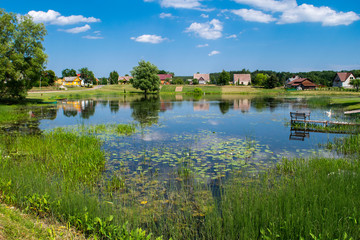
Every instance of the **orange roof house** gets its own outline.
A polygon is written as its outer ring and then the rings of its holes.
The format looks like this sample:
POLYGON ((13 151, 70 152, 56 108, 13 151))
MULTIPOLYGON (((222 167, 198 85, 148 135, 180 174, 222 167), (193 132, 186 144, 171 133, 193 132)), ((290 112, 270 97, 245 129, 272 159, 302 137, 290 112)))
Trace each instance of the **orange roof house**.
POLYGON ((233 84, 244 85, 250 85, 251 83, 251 74, 234 74, 233 83, 233 84))
POLYGON ((307 78, 298 78, 286 84, 286 88, 296 88, 297 90, 314 89, 318 86, 309 79, 307 78))

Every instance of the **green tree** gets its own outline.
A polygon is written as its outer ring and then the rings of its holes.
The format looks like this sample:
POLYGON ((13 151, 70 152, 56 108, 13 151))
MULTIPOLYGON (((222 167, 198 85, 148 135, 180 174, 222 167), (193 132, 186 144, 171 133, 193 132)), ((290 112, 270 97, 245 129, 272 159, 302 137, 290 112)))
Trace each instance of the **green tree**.
POLYGON ((116 71, 112 71, 114 72, 111 72, 109 76, 109 80, 110 84, 118 84, 119 75, 116 71))
POLYGON ((72 69, 64 69, 62 72, 62 78, 66 77, 70 77, 77 76, 76 70, 72 69))
POLYGON ((174 78, 171 83, 171 84, 178 85, 183 85, 184 83, 184 81, 180 78, 174 78))
POLYGON ((146 62, 143 60, 138 63, 139 65, 134 67, 131 73, 133 77, 132 83, 133 87, 137 89, 141 89, 146 94, 151 91, 159 91, 160 87, 160 80, 157 74, 158 72, 158 68, 154 65, 149 62, 146 62))
POLYGON ((225 71, 226 70, 223 70, 220 75, 217 83, 219 85, 228 85, 230 80, 230 73, 225 71))
POLYGON ((276 87, 278 82, 278 79, 276 75, 274 74, 273 74, 268 78, 267 78, 263 85, 265 87, 263 88, 271 89, 276 87))
POLYGON ((79 69, 80 77, 84 80, 85 84, 89 84, 94 82, 95 80, 94 73, 92 71, 88 70, 88 68, 87 67, 79 69))
POLYGON ((269 77, 267 74, 259 73, 258 73, 253 81, 253 85, 262 86, 264 86, 265 83, 269 77))
POLYGON ((193 79, 192 84, 194 85, 198 85, 199 83, 198 79, 193 79))
POLYGON ((359 91, 360 81, 360 79, 353 79, 350 81, 350 85, 351 85, 356 88, 356 91, 359 91))
POLYGON ((20 99, 25 98, 28 90, 39 80, 47 58, 42 43, 46 34, 46 30, 43 24, 38 24, 34 23, 30 16, 22 16, 12 13, 8 13, 4 10, 0 8, 0 98, 5 98, 20 99))
POLYGON ((52 70, 46 70, 48 71, 44 71, 42 75, 42 82, 43 80, 48 83, 46 84, 53 86, 51 85, 55 85, 54 84, 57 79, 57 78, 54 71, 52 70))

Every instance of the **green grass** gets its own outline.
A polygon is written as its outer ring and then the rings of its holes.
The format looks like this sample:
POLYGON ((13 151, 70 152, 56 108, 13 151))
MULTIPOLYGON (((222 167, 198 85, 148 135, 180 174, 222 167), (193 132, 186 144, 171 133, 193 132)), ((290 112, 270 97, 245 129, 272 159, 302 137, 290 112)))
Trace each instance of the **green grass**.
POLYGON ((194 89, 196 88, 200 88, 206 94, 220 94, 222 93, 222 89, 221 86, 217 86, 213 85, 214 86, 202 85, 184 85, 183 88, 183 93, 194 93, 194 89))
POLYGON ((0 124, 13 123, 17 123, 27 118, 29 118, 29 115, 20 110, 18 106, 14 105, 0 105, 0 124))
POLYGON ((213 236, 218 239, 359 239, 360 235, 359 223, 360 215, 358 210, 360 202, 360 194, 358 190, 360 186, 360 172, 358 159, 353 162, 346 160, 338 159, 313 158, 309 160, 284 161, 276 170, 263 177, 260 181, 245 185, 238 181, 226 188, 221 205, 221 210, 223 218, 217 232, 218 236, 213 236))
POLYGON ((336 98, 331 100, 331 104, 337 106, 344 107, 345 110, 355 110, 360 109, 360 98, 354 97, 350 98, 349 97, 345 98, 336 98))
POLYGON ((83 235, 56 222, 42 219, 38 219, 31 215, 22 213, 19 209, 1 204, 0 207, 0 239, 6 239, 10 240, 21 239, 31 239, 35 240, 40 239, 86 239, 83 235))

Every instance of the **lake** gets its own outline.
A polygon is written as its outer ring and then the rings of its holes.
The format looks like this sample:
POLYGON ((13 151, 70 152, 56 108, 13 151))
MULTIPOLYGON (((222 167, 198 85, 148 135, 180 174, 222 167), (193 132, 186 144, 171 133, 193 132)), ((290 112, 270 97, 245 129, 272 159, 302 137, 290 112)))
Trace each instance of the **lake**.
POLYGON ((107 172, 111 173, 126 168, 128 173, 141 172, 167 175, 184 164, 184 161, 200 179, 208 179, 226 175, 230 172, 236 170, 245 170, 251 173, 266 169, 285 157, 301 157, 313 154, 329 156, 334 154, 326 151, 322 146, 334 138, 342 135, 329 133, 298 131, 293 131, 290 125, 290 111, 311 112, 311 119, 317 120, 350 121, 351 119, 345 118, 341 109, 332 109, 333 113, 330 117, 325 114, 329 109, 329 98, 288 98, 233 96, 208 96, 197 99, 184 95, 145 98, 141 96, 124 96, 117 98, 61 100, 52 108, 53 114, 51 118, 40 120, 39 129, 48 130, 58 127, 75 128, 105 124, 135 124, 137 129, 136 133, 130 136, 117 136, 113 134, 98 133, 104 143, 103 148, 107 153, 107 172))

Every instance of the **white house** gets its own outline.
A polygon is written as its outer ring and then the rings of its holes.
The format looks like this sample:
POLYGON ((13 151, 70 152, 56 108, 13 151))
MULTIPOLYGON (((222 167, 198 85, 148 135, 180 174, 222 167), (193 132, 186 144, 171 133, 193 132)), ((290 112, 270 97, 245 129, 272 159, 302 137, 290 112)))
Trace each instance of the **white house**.
POLYGON ((197 79, 199 82, 199 84, 206 84, 210 82, 210 74, 194 74, 193 79, 197 79))
POLYGON ((244 85, 250 85, 251 83, 251 74, 234 74, 233 83, 233 84, 244 85))
POLYGON ((350 83, 351 80, 355 79, 354 75, 352 73, 342 72, 341 73, 337 73, 333 81, 333 87, 354 88, 353 87, 350 83))

